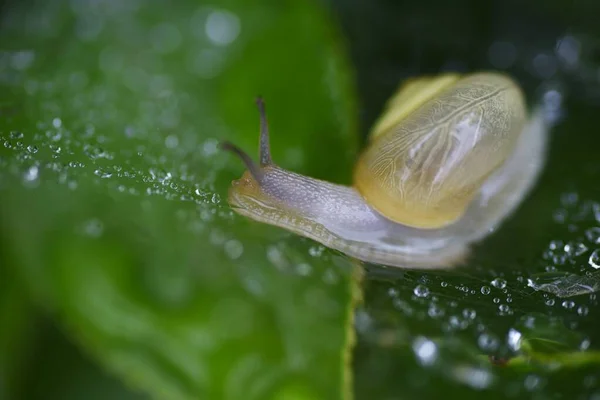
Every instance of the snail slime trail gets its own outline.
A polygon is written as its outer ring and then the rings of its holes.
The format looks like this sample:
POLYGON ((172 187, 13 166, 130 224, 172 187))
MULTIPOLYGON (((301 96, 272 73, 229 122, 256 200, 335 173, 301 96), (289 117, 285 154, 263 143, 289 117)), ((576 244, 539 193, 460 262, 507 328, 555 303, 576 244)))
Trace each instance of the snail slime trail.
POLYGON ((495 72, 482 72, 465 75, 453 74, 416 78, 405 83, 389 101, 384 112, 371 131, 368 143, 354 168, 353 187, 348 187, 312 178, 282 169, 271 160, 266 112, 262 99, 257 99, 260 117, 259 164, 239 148, 226 141, 220 147, 238 156, 248 169, 230 188, 228 199, 233 210, 254 220, 280 227, 366 262, 412 269, 450 268, 465 260, 471 244, 484 238, 515 210, 533 186, 544 164, 546 139, 550 125, 541 106, 528 114, 523 91, 510 77, 495 72))

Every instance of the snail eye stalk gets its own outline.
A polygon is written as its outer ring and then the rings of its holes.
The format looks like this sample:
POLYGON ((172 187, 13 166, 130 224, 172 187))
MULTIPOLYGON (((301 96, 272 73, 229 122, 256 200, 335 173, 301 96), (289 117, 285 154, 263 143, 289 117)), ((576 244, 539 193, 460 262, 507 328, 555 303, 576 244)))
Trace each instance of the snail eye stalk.
POLYGON ((256 104, 258 108, 260 116, 260 142, 259 147, 260 165, 264 167, 273 164, 270 151, 269 134, 268 124, 264 100, 260 96, 256 98, 256 104))
POLYGON ((261 181, 262 183, 263 173, 260 167, 254 162, 250 156, 238 147, 230 142, 224 141, 219 144, 219 147, 223 150, 230 152, 234 154, 242 160, 248 170, 254 178, 260 185, 261 181))

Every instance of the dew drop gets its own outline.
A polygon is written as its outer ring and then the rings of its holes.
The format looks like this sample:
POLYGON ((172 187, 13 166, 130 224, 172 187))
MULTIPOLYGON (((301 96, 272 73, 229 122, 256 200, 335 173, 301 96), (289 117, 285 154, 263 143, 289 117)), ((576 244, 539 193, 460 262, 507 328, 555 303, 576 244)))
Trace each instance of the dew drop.
POLYGON ((244 251, 243 245, 240 241, 231 239, 225 242, 224 247, 224 249, 228 257, 233 260, 238 259, 243 253, 243 249, 244 251))
POLYGON ((586 230, 585 235, 588 241, 594 244, 600 244, 600 227, 593 227, 586 230))
POLYGON ((493 286, 499 289, 503 289, 505 288, 507 283, 505 279, 500 278, 496 278, 491 282, 492 286, 493 286))
POLYGON ((324 250, 324 247, 320 246, 311 246, 308 251, 309 251, 309 254, 314 257, 318 257, 321 256, 324 250))
POLYGON ((486 333, 482 333, 478 338, 477 342, 481 350, 486 351, 493 351, 497 349, 499 345, 499 343, 498 339, 497 339, 491 335, 486 333))
POLYGON ((589 265, 596 269, 599 269, 600 267, 600 249, 597 249, 593 251, 589 258, 589 265))
POLYGON ((521 343, 522 333, 512 328, 508 331, 508 335, 507 342, 509 346, 513 351, 517 351, 520 349, 521 343))
POLYGON ((488 286, 482 286, 480 291, 483 295, 487 295, 490 294, 491 290, 492 289, 488 286))
POLYGON ((424 298, 428 296, 429 294, 429 290, 426 286, 422 285, 418 285, 414 288, 413 292, 417 297, 424 298))
POLYGON ((458 316, 454 315, 450 317, 448 321, 449 325, 452 329, 465 329, 468 327, 468 323, 470 323, 466 320, 461 320, 458 316))
POLYGON ((62 125, 62 120, 59 118, 54 118, 52 122, 53 127, 56 128, 60 128, 62 125))
POLYGON ((467 309, 464 309, 462 313, 464 318, 471 320, 474 320, 476 317, 476 311, 472 309, 467 309))
POLYGON ((107 171, 104 171, 100 169, 96 169, 94 172, 95 175, 100 177, 104 179, 105 178, 110 178, 112 175, 112 173, 107 171))
POLYGON ((205 28, 205 32, 210 41, 216 45, 220 45, 222 46, 230 44, 238 37, 240 30, 240 21, 238 16, 230 12, 223 10, 217 10, 210 13, 207 18, 205 28))
POLYGON ((303 276, 308 276, 311 274, 312 268, 310 264, 306 263, 301 263, 296 266, 296 271, 298 275, 303 276))
POLYGON ((28 145, 27 147, 27 151, 30 153, 34 154, 38 152, 38 147, 34 145, 28 145))
POLYGON ((39 169, 37 166, 33 165, 24 173, 23 177, 26 182, 33 182, 37 180, 39 175, 39 169))
POLYGON ((179 143, 179 140, 177 136, 175 135, 170 135, 166 137, 165 142, 165 146, 168 148, 173 149, 177 147, 179 143))
POLYGON ((91 219, 84 223, 83 228, 83 233, 88 236, 92 237, 97 238, 101 236, 104 230, 104 227, 102 221, 98 220, 100 219, 91 219))
POLYGON ((432 341, 426 338, 422 337, 417 337, 413 343, 412 347, 415 354, 417 358, 422 365, 427 366, 434 364, 438 356, 438 352, 436 344, 432 341))
POLYGON ((570 300, 566 300, 562 302, 562 306, 567 309, 572 309, 575 305, 574 301, 570 300))
POLYGON ((22 132, 15 131, 11 131, 9 135, 10 139, 20 139, 24 136, 22 132))
POLYGON ((337 273, 331 268, 328 268, 323 274, 323 282, 324 282, 330 285, 334 285, 338 283, 339 281, 339 277, 337 273))
POLYGON ((541 380, 538 376, 534 375, 529 375, 525 378, 524 383, 524 385, 527 390, 532 391, 536 390, 540 385, 541 384, 541 380))
POLYGON ((428 310, 428 315, 433 318, 437 318, 441 317, 445 314, 444 309, 435 304, 431 304, 428 310))
MULTIPOLYGON (((565 244, 564 250, 571 256, 576 257, 581 255, 585 253, 588 249, 583 243, 577 242, 579 243, 570 243, 566 245, 565 244)), ((599 237, 599 244, 600 242, 600 236, 599 237)), ((600 231, 599 234, 600 235, 600 231)))
POLYGON ((589 311, 589 309, 587 306, 583 305, 582 305, 578 307, 577 312, 580 316, 584 316, 588 315, 589 311))

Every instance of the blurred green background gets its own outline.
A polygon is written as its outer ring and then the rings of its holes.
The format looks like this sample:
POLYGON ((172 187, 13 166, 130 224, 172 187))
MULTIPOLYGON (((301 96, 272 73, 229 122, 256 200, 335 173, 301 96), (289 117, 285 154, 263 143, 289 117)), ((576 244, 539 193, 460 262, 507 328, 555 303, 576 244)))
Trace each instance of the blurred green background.
POLYGON ((74 0, 66 1, 4 0, 0 8, 0 399, 303 399, 524 398, 600 399, 599 308, 597 295, 584 287, 600 289, 600 138, 597 128, 600 99, 600 6, 594 1, 354 1, 258 1, 74 0), (353 161, 385 102, 403 79, 419 74, 496 68, 509 73, 525 87, 530 104, 554 104, 560 118, 551 133, 548 163, 537 186, 515 215, 475 249, 474 257, 456 271, 427 273, 359 264, 306 239, 235 216, 226 204, 227 186, 244 171, 238 160, 217 150, 217 141, 228 138, 255 156, 259 121, 253 100, 259 94, 266 98, 275 161, 288 169, 339 183, 349 183, 353 161))

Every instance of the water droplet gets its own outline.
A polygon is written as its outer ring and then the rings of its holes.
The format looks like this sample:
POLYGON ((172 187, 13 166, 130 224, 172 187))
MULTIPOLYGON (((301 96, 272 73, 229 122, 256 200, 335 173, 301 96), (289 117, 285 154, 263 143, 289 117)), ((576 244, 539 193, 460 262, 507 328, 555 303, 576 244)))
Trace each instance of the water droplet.
POLYGON ((570 35, 566 35, 558 40, 555 51, 557 55, 566 66, 570 68, 574 68, 578 65, 580 57, 582 45, 578 39, 570 35))
MULTIPOLYGON (((585 253, 588 249, 584 244, 579 242, 574 242, 576 243, 569 243, 564 246, 564 249, 570 256, 575 257, 579 256, 585 253)), ((600 235, 600 231, 599 234, 600 235)))
POLYGON ((499 289, 503 289, 505 288, 507 283, 505 279, 500 278, 496 278, 491 282, 492 286, 493 286, 499 289))
POLYGON ((9 135, 10 139, 20 139, 24 137, 24 134, 22 132, 16 131, 11 131, 9 135))
POLYGON ((418 285, 414 288, 413 293, 418 297, 423 298, 428 296, 429 294, 429 290, 426 286, 422 285, 418 285))
POLYGON ((53 119, 52 124, 54 128, 60 128, 62 125, 62 121, 59 117, 53 119))
POLYGON ((33 165, 24 173, 23 177, 26 182, 33 182, 37 180, 39 175, 39 169, 37 166, 33 165))
POLYGON ((453 369, 451 373, 457 381, 461 382, 470 386, 476 389, 486 389, 492 384, 494 380, 494 376, 488 371, 484 369, 476 367, 465 365, 460 365, 453 369))
POLYGON ((328 268, 323 274, 323 282, 324 282, 330 285, 334 285, 338 283, 339 281, 339 277, 335 270, 332 268, 328 268))
POLYGON ((479 335, 478 340, 478 345, 482 351, 494 351, 498 348, 499 344, 499 340, 493 336, 489 334, 485 333, 483 333, 479 335))
POLYGON ((215 193, 214 193, 211 198, 211 202, 214 204, 219 204, 220 202, 220 198, 219 194, 215 193))
POLYGON ((94 172, 95 175, 100 177, 103 178, 109 178, 112 176, 112 172, 104 171, 100 169, 96 169, 94 172))
POLYGON ((165 146, 168 148, 173 149, 177 147, 179 143, 179 140, 177 136, 175 135, 170 135, 165 138, 165 146))
POLYGON ((214 229, 210 231, 209 239, 211 244, 216 245, 220 245, 224 244, 225 240, 225 236, 224 235, 220 230, 214 229))
POLYGON ((586 230, 585 235, 588 240, 589 241, 594 244, 600 244, 600 227, 593 227, 586 230))
POLYGON ((484 295, 486 295, 490 294, 491 290, 491 288, 487 286, 482 286, 481 289, 481 293, 484 295))
POLYGON ((549 299, 545 301, 545 304, 548 306, 554 306, 555 302, 555 299, 549 299))
POLYGON ((562 204, 567 207, 576 205, 579 199, 579 197, 578 193, 574 192, 566 192, 568 193, 563 193, 560 198, 562 204))
POLYGON ((224 249, 229 258, 233 260, 238 259, 243 253, 243 249, 244 251, 243 245, 240 241, 236 240, 227 240, 224 245, 224 249))
POLYGON ((273 245, 272 245, 267 248, 267 258, 272 264, 278 268, 283 269, 285 269, 286 265, 287 265, 286 260, 283 253, 280 249, 273 245))
POLYGON ((312 268, 310 264, 305 263, 301 263, 296 266, 296 271, 298 275, 305 276, 309 276, 312 270, 312 268))
POLYGON ((210 138, 212 139, 208 139, 202 144, 203 153, 205 157, 209 157, 217 153, 218 151, 218 141, 214 139, 210 138))
POLYGON ((589 311, 589 309, 587 306, 583 305, 582 305, 578 307, 577 312, 580 316, 584 316, 588 315, 589 311))
POLYGON ((210 13, 207 18, 205 26, 205 32, 210 41, 217 45, 224 46, 230 44, 238 37, 240 30, 240 19, 234 14, 224 10, 218 10, 210 13))
POLYGON ((508 334, 507 343, 510 348, 514 351, 518 351, 520 349, 522 336, 521 332, 518 331, 512 328, 510 328, 508 334))
POLYGON ((599 269, 600 267, 600 249, 595 249, 590 256, 588 261, 590 266, 594 267, 592 268, 599 269))
POLYGON ((441 287, 447 287, 448 285, 448 283, 444 281, 443 280, 440 284, 441 287))
POLYGON ((88 236, 96 238, 100 237, 102 235, 104 227, 102 222, 98 219, 92 219, 84 223, 83 228, 83 233, 88 236))
POLYGON ((427 366, 434 364, 437 359, 438 354, 437 345, 432 341, 424 337, 417 337, 414 341, 412 347, 415 354, 418 360, 422 365, 427 366))
POLYGON ((38 152, 38 147, 34 145, 31 145, 27 146, 27 151, 30 153, 34 154, 38 152))
POLYGON ((510 306, 509 306, 506 304, 500 304, 498 308, 501 314, 502 313, 509 313, 511 311, 510 306))
POLYGON ((531 374, 526 377, 524 381, 524 385, 527 390, 532 391, 536 390, 540 385, 541 384, 541 380, 538 376, 531 374))
POLYGON ((466 309, 463 310, 463 317, 470 320, 474 320, 476 317, 476 312, 475 310, 466 308, 466 309))
POLYGON ((431 304, 429 307, 428 311, 428 315, 433 318, 437 318, 442 317, 445 313, 444 309, 435 304, 431 304))
POLYGON ((562 306, 567 309, 572 309, 575 305, 574 301, 570 300, 566 300, 562 302, 562 306))
POLYGON ((308 251, 309 251, 309 254, 314 257, 318 257, 321 256, 324 250, 324 247, 316 245, 315 246, 311 246, 308 251))
POLYGON ((448 323, 451 329, 465 329, 468 327, 468 323, 470 323, 466 320, 461 320, 458 316, 454 315, 453 315, 449 317, 448 323))

